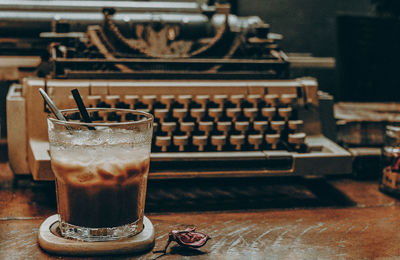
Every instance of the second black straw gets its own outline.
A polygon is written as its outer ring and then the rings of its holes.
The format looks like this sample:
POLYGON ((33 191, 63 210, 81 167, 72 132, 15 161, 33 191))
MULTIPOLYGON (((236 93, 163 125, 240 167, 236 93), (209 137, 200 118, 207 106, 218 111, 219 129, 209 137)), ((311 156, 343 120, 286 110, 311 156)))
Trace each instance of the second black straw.
MULTIPOLYGON (((92 123, 92 122, 86 108, 80 95, 78 89, 72 89, 71 92, 75 101, 77 105, 83 121, 86 123, 92 123)), ((91 126, 88 126, 88 129, 91 130, 95 130, 95 128, 91 126)))

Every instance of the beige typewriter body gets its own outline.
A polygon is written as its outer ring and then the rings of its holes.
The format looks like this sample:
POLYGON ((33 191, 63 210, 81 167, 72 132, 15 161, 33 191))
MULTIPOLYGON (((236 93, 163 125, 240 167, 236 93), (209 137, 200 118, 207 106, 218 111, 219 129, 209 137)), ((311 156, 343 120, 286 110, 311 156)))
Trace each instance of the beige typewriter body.
MULTIPOLYGON (((161 144, 166 137, 154 139, 152 143, 160 146, 158 152, 152 152, 151 159, 154 165, 162 165, 150 171, 150 178, 184 178, 207 177, 235 177, 277 175, 319 175, 352 173, 352 160, 350 154, 342 148, 321 135, 321 129, 318 110, 317 80, 310 78, 303 78, 291 80, 148 80, 72 80, 32 78, 25 78, 22 85, 14 85, 10 90, 7 97, 7 119, 9 160, 15 174, 32 174, 35 180, 50 180, 54 179, 50 164, 50 160, 46 118, 48 114, 38 89, 43 88, 49 95, 60 109, 76 107, 71 95, 71 89, 78 88, 87 106, 96 105, 93 100, 102 101, 114 106, 116 102, 132 102, 132 97, 145 103, 158 102, 164 95, 173 96, 176 102, 196 101, 201 97, 207 97, 211 101, 219 97, 230 99, 234 97, 254 98, 262 98, 266 95, 276 94, 280 96, 284 94, 293 94, 297 96, 296 106, 298 118, 304 121, 305 142, 309 148, 309 152, 303 153, 281 150, 258 149, 241 151, 239 143, 237 150, 227 151, 220 149, 213 151, 194 151, 186 152, 184 148, 171 152, 167 151, 169 146, 161 144), (285 167, 268 167, 270 161, 285 162, 285 167), (243 166, 238 167, 228 162, 242 161, 252 167, 243 166), (197 165, 202 164, 210 166, 192 168, 191 165, 197 165), (184 167, 174 167, 180 162, 185 162, 184 167), (213 167, 213 160, 219 165, 227 165, 220 167, 213 167)), ((158 127, 162 126, 161 119, 158 123, 158 127)), ((136 108, 132 104, 129 108, 136 108)), ((250 118, 250 124, 254 124, 250 118)), ((244 137, 250 140, 248 136, 244 137)))

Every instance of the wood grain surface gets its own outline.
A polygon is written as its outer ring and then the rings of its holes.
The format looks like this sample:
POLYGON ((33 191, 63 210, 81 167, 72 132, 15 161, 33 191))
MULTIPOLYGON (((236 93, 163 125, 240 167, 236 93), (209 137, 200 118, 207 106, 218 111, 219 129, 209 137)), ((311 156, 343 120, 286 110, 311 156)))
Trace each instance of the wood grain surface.
MULTIPOLYGON (((136 255, 105 256, 101 259, 342 259, 397 259, 400 255, 400 201, 378 191, 378 180, 355 180, 348 177, 331 177, 331 179, 312 179, 308 180, 287 178, 246 180, 227 180, 224 184, 202 181, 197 183, 199 191, 194 189, 196 181, 187 181, 186 186, 181 183, 159 182, 150 182, 147 200, 149 207, 146 214, 154 225, 156 232, 156 242, 154 250, 161 250, 167 241, 168 233, 171 229, 182 229, 188 226, 196 225, 197 230, 208 234, 211 238, 204 247, 197 249, 185 249, 173 243, 165 255, 151 251, 136 255), (240 187, 240 183, 245 192, 240 197, 235 189, 240 187), (190 206, 190 202, 196 203, 198 207, 190 206), (168 209, 162 204, 168 202, 168 209), (259 203, 255 202, 258 195, 259 203), (160 198, 164 193, 164 200, 160 198)), ((46 217, 56 212, 53 183, 42 183, 34 182, 29 179, 16 179, 12 188, 0 189, 0 259, 73 259, 69 257, 51 255, 41 250, 36 241, 39 227, 46 217)), ((7 163, 0 164, 0 173, 7 170, 7 163)), ((98 259, 98 257, 87 257, 83 259, 98 259)))

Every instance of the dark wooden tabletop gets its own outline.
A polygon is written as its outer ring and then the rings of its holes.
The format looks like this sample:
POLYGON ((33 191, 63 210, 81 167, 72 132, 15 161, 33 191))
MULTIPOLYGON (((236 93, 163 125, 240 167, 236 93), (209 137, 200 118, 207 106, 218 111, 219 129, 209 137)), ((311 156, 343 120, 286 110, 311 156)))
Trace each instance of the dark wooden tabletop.
MULTIPOLYGON (((149 251, 139 255, 107 256, 103 259, 181 259, 360 259, 391 258, 400 257, 400 204, 398 200, 381 193, 378 189, 378 180, 357 180, 350 177, 342 176, 323 179, 285 178, 234 179, 212 180, 149 181, 146 209, 146 214, 154 224, 156 232, 156 243, 153 250, 161 250, 166 243, 168 231, 194 225, 200 231, 212 237, 205 246, 197 250, 184 249, 174 244, 168 250, 166 255, 149 251)), ((0 191, 0 259, 70 259, 71 257, 49 255, 38 247, 37 238, 39 226, 47 217, 56 213, 56 207, 53 183, 47 182, 35 182, 28 178, 16 178, 11 185, 7 185, 11 171, 7 163, 0 163, 0 175, 3 180, 3 187, 0 191)), ((95 257, 86 259, 99 259, 95 257)))

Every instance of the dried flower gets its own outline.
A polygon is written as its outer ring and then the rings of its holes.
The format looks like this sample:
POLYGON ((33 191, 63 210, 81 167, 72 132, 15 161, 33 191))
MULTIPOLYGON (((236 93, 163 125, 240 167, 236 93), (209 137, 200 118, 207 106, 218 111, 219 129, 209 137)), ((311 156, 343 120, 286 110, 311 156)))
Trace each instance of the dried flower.
POLYGON ((166 253, 166 251, 170 243, 173 241, 177 242, 180 246, 188 247, 193 248, 199 248, 205 245, 206 243, 210 238, 209 236, 203 233, 199 232, 195 232, 195 228, 191 227, 184 230, 173 230, 169 232, 169 236, 168 241, 164 249, 160 251, 155 251, 155 253, 159 252, 166 253))

